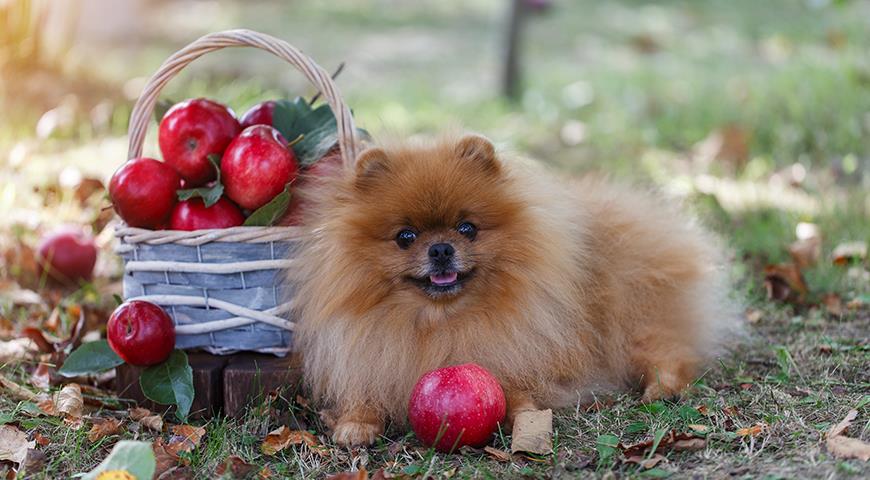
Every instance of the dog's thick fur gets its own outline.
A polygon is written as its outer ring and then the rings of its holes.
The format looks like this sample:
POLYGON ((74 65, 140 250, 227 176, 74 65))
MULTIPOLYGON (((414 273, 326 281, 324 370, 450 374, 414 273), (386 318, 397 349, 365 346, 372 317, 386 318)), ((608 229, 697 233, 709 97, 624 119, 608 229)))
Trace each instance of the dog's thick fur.
POLYGON ((304 375, 314 397, 337 414, 333 437, 340 444, 367 444, 383 431, 386 418, 405 426, 409 394, 416 380, 428 370, 472 361, 485 367, 499 379, 507 395, 509 418, 524 409, 560 407, 588 400, 593 393, 638 387, 646 401, 679 393, 697 377, 703 364, 717 351, 734 322, 726 298, 727 289, 715 241, 674 208, 653 195, 591 179, 568 182, 551 176, 529 162, 497 154, 488 140, 475 135, 447 137, 429 144, 413 143, 370 149, 360 155, 356 169, 314 183, 305 194, 318 205, 310 205, 309 232, 296 254, 290 279, 295 285, 296 344, 304 357, 304 375), (472 273, 458 294, 432 297, 408 279, 425 273, 427 247, 440 241, 454 244, 458 266, 472 273), (405 251, 395 243, 397 232, 406 227, 418 232, 417 240, 405 251), (480 231, 473 241, 458 234, 455 226, 464 220, 476 224, 480 231))

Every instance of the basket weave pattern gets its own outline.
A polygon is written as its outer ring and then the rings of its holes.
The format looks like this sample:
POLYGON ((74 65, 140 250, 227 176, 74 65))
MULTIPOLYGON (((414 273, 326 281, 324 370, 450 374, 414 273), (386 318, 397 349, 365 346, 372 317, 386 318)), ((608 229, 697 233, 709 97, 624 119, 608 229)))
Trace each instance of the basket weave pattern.
MULTIPOLYGON (((119 241, 116 250, 124 261, 124 298, 146 300, 163 306, 176 324, 176 348, 197 348, 218 354, 248 351, 286 355, 291 349, 293 322, 286 317, 291 308, 292 286, 283 284, 282 270, 292 267, 293 246, 299 235, 299 227, 236 227, 225 229, 192 231, 150 230, 122 226, 115 230, 119 241)), ((233 30, 210 34, 200 38, 167 59, 146 85, 131 114, 128 159, 140 157, 148 124, 161 89, 188 64, 206 53, 228 47, 249 46, 268 51, 296 67, 321 93, 335 115, 343 164, 346 168, 353 163, 356 153, 355 129, 350 113, 328 73, 302 52, 283 41, 267 35, 247 30, 233 30)))

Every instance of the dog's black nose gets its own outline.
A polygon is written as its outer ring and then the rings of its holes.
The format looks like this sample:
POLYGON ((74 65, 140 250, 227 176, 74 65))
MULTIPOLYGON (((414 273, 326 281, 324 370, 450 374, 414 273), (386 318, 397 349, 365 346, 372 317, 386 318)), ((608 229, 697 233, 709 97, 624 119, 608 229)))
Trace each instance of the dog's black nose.
POLYGON ((432 260, 437 261, 445 261, 451 259, 455 251, 453 246, 448 243, 439 243, 431 245, 428 251, 428 254, 432 260))

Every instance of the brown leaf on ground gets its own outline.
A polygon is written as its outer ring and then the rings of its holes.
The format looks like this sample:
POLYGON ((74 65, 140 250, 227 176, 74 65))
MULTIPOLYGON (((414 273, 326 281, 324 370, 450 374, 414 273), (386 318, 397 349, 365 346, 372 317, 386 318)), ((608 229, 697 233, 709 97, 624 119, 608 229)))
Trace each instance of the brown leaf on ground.
POLYGON ((165 443, 162 438, 157 438, 152 444, 152 449, 155 456, 156 466, 154 476, 156 478, 178 465, 179 460, 177 455, 174 455, 168 451, 165 443))
POLYGON ((327 477, 327 480, 368 480, 369 476, 365 468, 361 466, 360 470, 348 472, 343 472, 331 475, 327 477))
POLYGON ((98 418, 93 420, 93 424, 87 436, 88 440, 93 443, 105 437, 118 433, 121 426, 121 421, 113 418, 98 418))
MULTIPOLYGON (((674 429, 665 435, 659 442, 654 453, 660 453, 670 449, 677 450, 696 450, 706 448, 706 440, 691 433, 679 433, 674 429)), ((654 442, 653 437, 646 440, 635 444, 623 447, 623 453, 626 458, 637 457, 642 458, 646 458, 653 446, 654 442)))
POLYGON ((22 335, 32 340, 37 346, 41 353, 52 353, 56 351, 55 346, 46 338, 44 333, 40 329, 33 327, 27 327, 22 330, 22 335))
POLYGON ((655 53, 660 50, 661 46, 655 37, 648 33, 638 33, 630 38, 630 43, 633 48, 640 53, 647 54, 655 53))
POLYGON ((848 459, 852 458, 866 461, 870 460, 870 444, 859 439, 849 437, 844 435, 848 428, 857 417, 858 411, 854 409, 849 411, 844 419, 839 423, 831 428, 826 435, 826 445, 828 450, 836 457, 842 459, 848 459))
POLYGON ((44 452, 36 449, 28 449, 23 466, 23 470, 28 474, 27 476, 31 478, 36 477, 36 474, 40 472, 44 467, 47 461, 47 457, 44 452))
POLYGON ((828 293, 823 296, 822 302, 825 307, 826 311, 830 314, 835 316, 839 316, 843 315, 844 311, 844 306, 841 298, 838 294, 834 293, 828 293))
POLYGON ((38 432, 34 432, 34 440, 37 444, 38 445, 42 446, 46 446, 50 444, 51 440, 47 437, 44 436, 38 432))
MULTIPOLYGON (((1 374, 0 375, 0 389, 8 393, 12 398, 19 400, 23 400, 35 402, 39 401, 39 397, 38 395, 1 374)), ((3 363, 1 359, 0 363, 3 363)))
POLYGON ((741 428, 736 431, 736 435, 743 437, 750 436, 755 436, 759 435, 767 430, 768 426, 764 423, 758 423, 749 427, 741 428))
POLYGON ((6 424, 7 425, 0 425, 0 461, 7 460, 19 465, 23 463, 27 455, 28 449, 35 449, 35 441, 27 441, 27 434, 14 426, 6 424))
POLYGON ((511 454, 507 452, 490 446, 484 447, 484 452, 488 454, 492 458, 500 462, 510 462, 512 458, 511 454))
POLYGON ((247 478, 256 467, 246 462, 238 456, 233 455, 228 457, 216 468, 215 473, 218 476, 224 476, 228 474, 232 478, 247 478))
POLYGON ((70 383, 65 386, 55 395, 54 402, 58 413, 64 414, 66 420, 76 421, 81 420, 83 412, 83 400, 80 386, 75 383, 70 383))
POLYGON ((266 465, 258 472, 257 477, 258 478, 262 480, 264 480, 269 479, 274 477, 274 474, 271 469, 268 465, 266 465))
POLYGON ((50 365, 41 361, 37 367, 31 375, 29 379, 31 385, 41 390, 48 390, 50 386, 50 365))
POLYGON ((703 434, 708 432, 712 428, 711 427, 707 425, 697 424, 689 424, 688 427, 692 430, 698 433, 702 433, 703 434))
POLYGON ((103 184, 99 179, 87 177, 84 177, 74 188, 74 196, 81 204, 85 204, 90 197, 98 193, 101 194, 105 194, 105 188, 103 184))
POLYGON ((754 324, 758 323, 762 319, 764 315, 763 311, 756 309, 749 309, 746 313, 746 318, 749 323, 754 324))
POLYGON ((34 356, 38 350, 38 346, 34 341, 28 338, 17 338, 6 341, 0 341, 0 364, 4 364, 16 362, 28 359, 34 356))
POLYGON ((2 255, 5 265, 9 266, 8 271, 15 272, 15 280, 21 285, 26 288, 35 288, 39 286, 40 280, 39 268, 34 250, 20 239, 4 248, 2 255))
POLYGON ((694 147, 694 156, 697 161, 703 164, 708 164, 714 161, 723 161, 731 164, 738 168, 743 166, 749 157, 749 146, 750 134, 741 126, 734 124, 729 124, 714 131, 694 147))
POLYGON ((325 448, 319 442, 315 436, 309 432, 302 430, 291 430, 285 426, 282 426, 268 433, 261 446, 261 451, 266 455, 273 455, 291 445, 305 444, 313 451, 319 454, 325 453, 325 448))
POLYGON ((58 416, 59 412, 53 398, 47 398, 42 400, 37 403, 37 407, 44 413, 51 416, 58 416))
POLYGON ((154 414, 148 409, 138 407, 129 410, 128 413, 131 419, 137 422, 143 426, 152 430, 159 432, 163 430, 163 418, 158 414, 154 414))
POLYGON ((172 434, 166 447, 169 452, 176 456, 183 452, 190 452, 197 448, 206 433, 206 428, 183 424, 185 425, 174 425, 171 430, 172 434))
POLYGON ((807 268, 816 265, 821 255, 821 240, 818 236, 800 240, 791 243, 788 247, 788 251, 793 261, 799 269, 807 268))
POLYGON ((765 277, 764 284, 767 291, 767 296, 769 300, 802 303, 809 291, 800 269, 794 263, 782 263, 784 264, 767 265, 764 270, 765 277))
POLYGON ((835 247, 832 253, 832 260, 835 265, 845 266, 853 262, 862 262, 867 256, 867 243, 862 241, 841 243, 835 247))
POLYGON ((512 434, 511 453, 523 452, 539 454, 543 455, 552 452, 552 409, 538 410, 523 411, 515 416, 512 434))
POLYGON ((639 465, 644 469, 649 469, 653 468, 658 465, 661 461, 666 460, 664 456, 656 452, 652 457, 647 459, 643 457, 639 456, 633 456, 629 457, 624 460, 625 463, 631 463, 639 465))

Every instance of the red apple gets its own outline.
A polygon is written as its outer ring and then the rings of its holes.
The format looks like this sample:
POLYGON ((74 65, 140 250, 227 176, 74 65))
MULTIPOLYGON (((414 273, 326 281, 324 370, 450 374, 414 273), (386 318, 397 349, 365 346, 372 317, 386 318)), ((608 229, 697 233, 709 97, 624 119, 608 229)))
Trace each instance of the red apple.
POLYGON ((226 198, 222 197, 212 207, 205 207, 204 201, 200 198, 194 198, 179 202, 173 211, 170 222, 170 230, 184 230, 188 231, 204 229, 216 229, 233 227, 243 225, 245 218, 239 208, 226 198))
POLYGON ((37 251, 37 263, 40 276, 47 274, 50 278, 65 284, 76 284, 83 280, 89 280, 92 276, 97 256, 97 249, 92 238, 77 229, 63 228, 46 236, 40 241, 37 251))
POLYGON ((167 111, 160 124, 158 135, 159 146, 165 162, 175 168, 186 181, 188 188, 195 187, 208 183, 216 178, 216 171, 207 156, 222 154, 227 146, 242 129, 231 109, 221 104, 210 100, 200 98, 187 100, 176 104, 167 111))
POLYGON ((243 209, 254 210, 267 203, 284 189, 286 184, 296 178, 298 168, 296 159, 292 149, 288 148, 279 132, 272 127, 263 125, 256 125, 247 128, 227 147, 221 162, 221 177, 225 187, 225 194, 243 209))
POLYGON ((181 186, 181 178, 173 168, 155 159, 143 157, 128 161, 113 174, 109 184, 109 194, 116 211, 129 226, 144 228, 157 228, 166 223, 177 201, 177 191, 181 186))
POLYGON ((167 313, 159 306, 149 302, 137 300, 131 300, 119 306, 110 317, 107 324, 107 338, 110 346, 126 363, 137 366, 146 366, 158 364, 167 359, 175 346, 175 330, 171 319, 167 313))
POLYGON ((273 126, 273 114, 276 102, 271 100, 260 103, 252 107, 241 117, 240 121, 242 129, 255 125, 264 125, 273 126))
POLYGON ((450 452, 464 445, 482 447, 489 442, 506 412, 506 400, 502 389, 497 379, 485 369, 475 364, 468 364, 445 367, 424 374, 414 387, 409 403, 409 421, 416 435, 426 446, 433 446, 441 452, 450 452))

